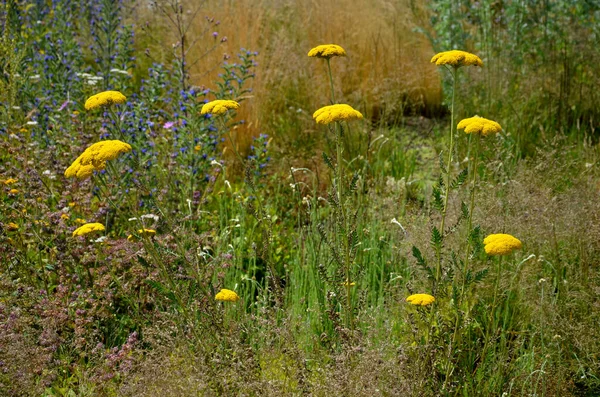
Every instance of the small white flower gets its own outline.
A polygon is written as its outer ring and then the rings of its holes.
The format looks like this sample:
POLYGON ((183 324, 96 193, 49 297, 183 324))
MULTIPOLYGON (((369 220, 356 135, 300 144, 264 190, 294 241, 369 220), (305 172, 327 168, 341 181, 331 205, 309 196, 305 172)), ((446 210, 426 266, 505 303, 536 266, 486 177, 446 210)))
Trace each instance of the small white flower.
POLYGON ((22 108, 18 106, 12 106, 12 109, 16 110, 20 110, 22 108))
POLYGON ((155 221, 157 221, 159 220, 159 216, 149 213, 151 214, 147 214, 141 215, 142 220, 143 219, 151 219, 155 221))
POLYGON ((96 243, 102 243, 107 240, 107 236, 102 236, 97 239, 93 241, 96 243))
POLYGON ((116 73, 120 74, 129 75, 129 74, 126 70, 122 70, 115 68, 114 68, 109 71, 112 73, 116 73))
POLYGON ((30 125, 34 126, 39 124, 38 123, 37 121, 29 121, 25 124, 30 125))
POLYGON ((546 282, 547 280, 544 278, 542 278, 538 280, 538 283, 541 284, 546 282))
POLYGON ((36 74, 31 76, 28 78, 32 80, 36 80, 40 79, 40 75, 39 74, 36 74))

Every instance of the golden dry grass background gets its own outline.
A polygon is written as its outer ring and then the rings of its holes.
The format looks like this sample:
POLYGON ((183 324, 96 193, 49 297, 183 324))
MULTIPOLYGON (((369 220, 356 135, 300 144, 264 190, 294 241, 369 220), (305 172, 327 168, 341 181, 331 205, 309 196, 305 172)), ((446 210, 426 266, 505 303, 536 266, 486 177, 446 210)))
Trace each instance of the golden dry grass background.
MULTIPOLYGON (((329 91, 325 61, 307 57, 307 52, 318 44, 337 43, 346 49, 348 57, 332 60, 336 89, 336 101, 350 104, 364 113, 366 117, 380 117, 384 111, 394 115, 404 112, 404 106, 436 107, 441 101, 440 73, 429 61, 434 52, 426 36, 415 29, 428 24, 428 11, 423 3, 406 0, 389 1, 381 0, 294 1, 290 0, 208 0, 199 5, 197 1, 183 2, 184 13, 191 22, 186 41, 197 40, 188 54, 192 84, 214 88, 224 54, 233 56, 242 48, 258 51, 256 77, 253 82, 253 95, 240 110, 240 117, 250 121, 243 128, 252 130, 244 136, 252 136, 286 111, 294 110, 308 120, 313 111, 329 103, 329 91), (213 27, 206 21, 207 17, 221 22, 219 26, 213 27), (216 41, 211 35, 213 30, 220 32, 216 41), (219 43, 222 36, 227 36, 227 42, 219 43)), ((145 8, 135 13, 138 26, 148 23, 153 39, 142 36, 137 45, 150 46, 150 53, 156 60, 165 61, 171 56, 165 49, 173 48, 178 39, 167 16, 145 8)))

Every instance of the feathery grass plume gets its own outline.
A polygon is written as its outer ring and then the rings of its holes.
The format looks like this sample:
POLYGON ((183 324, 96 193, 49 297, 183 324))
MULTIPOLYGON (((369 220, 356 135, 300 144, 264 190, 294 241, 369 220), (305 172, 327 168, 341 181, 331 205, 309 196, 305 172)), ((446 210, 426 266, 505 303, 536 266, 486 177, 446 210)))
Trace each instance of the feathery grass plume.
POLYGON ((214 100, 203 105, 201 109, 201 115, 208 114, 213 114, 220 115, 225 114, 228 110, 233 109, 238 109, 240 105, 238 102, 231 100, 214 100))
POLYGON ((85 103, 85 110, 91 110, 96 109, 105 106, 109 106, 113 104, 121 104, 125 102, 126 98, 121 92, 117 91, 105 91, 94 95, 88 98, 85 103))
POLYGON ((406 301, 414 305, 426 306, 434 302, 435 298, 431 295, 427 294, 413 294, 406 298, 406 301))
POLYGON ((470 134, 480 134, 486 136, 492 134, 499 133, 502 129, 499 123, 479 116, 475 116, 473 117, 464 119, 459 122, 457 126, 458 129, 464 129, 465 133, 470 134))
POLYGON ((522 248, 522 244, 520 240, 508 234, 491 234, 486 237, 483 242, 485 251, 488 255, 507 255, 511 253, 515 250, 522 248))
POLYGON ((13 178, 9 178, 5 180, 2 182, 6 185, 8 185, 16 183, 18 180, 13 178))
POLYGON ((439 66, 444 65, 449 65, 458 68, 464 66, 483 66, 483 62, 478 56, 468 52, 457 50, 453 50, 449 51, 441 52, 432 57, 431 62, 439 66))
POLYGON ((314 112, 313 117, 318 124, 328 124, 332 122, 357 119, 362 119, 363 115, 358 111, 354 109, 350 106, 346 104, 336 104, 323 107, 314 112))
POLYGON ((94 170, 100 170, 104 169, 106 165, 106 161, 115 159, 122 153, 131 151, 132 149, 130 145, 118 140, 107 140, 95 143, 86 149, 67 169, 64 174, 66 178, 75 177, 82 179, 91 176, 94 170))
POLYGON ((308 56, 311 57, 326 58, 328 59, 334 56, 346 56, 346 52, 341 46, 333 44, 326 44, 324 45, 320 45, 311 49, 308 53, 308 56))
POLYGON ((224 301, 235 302, 240 299, 236 292, 228 289, 221 289, 219 293, 216 294, 215 299, 215 300, 224 301))
POLYGON ((74 237, 78 236, 82 236, 95 231, 104 231, 105 229, 104 225, 100 223, 88 223, 76 229, 75 230, 72 235, 74 237))

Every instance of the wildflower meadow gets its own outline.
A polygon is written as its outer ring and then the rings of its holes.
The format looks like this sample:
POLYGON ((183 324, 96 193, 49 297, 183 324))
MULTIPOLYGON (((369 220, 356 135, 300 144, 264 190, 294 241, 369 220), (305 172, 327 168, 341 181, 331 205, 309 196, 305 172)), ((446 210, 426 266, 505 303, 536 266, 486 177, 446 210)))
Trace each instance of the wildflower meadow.
POLYGON ((0 396, 600 396, 600 50, 600 4, 589 0, 422 1, 350 0, 299 2, 288 0, 35 0, 5 0, 0 9, 0 396))

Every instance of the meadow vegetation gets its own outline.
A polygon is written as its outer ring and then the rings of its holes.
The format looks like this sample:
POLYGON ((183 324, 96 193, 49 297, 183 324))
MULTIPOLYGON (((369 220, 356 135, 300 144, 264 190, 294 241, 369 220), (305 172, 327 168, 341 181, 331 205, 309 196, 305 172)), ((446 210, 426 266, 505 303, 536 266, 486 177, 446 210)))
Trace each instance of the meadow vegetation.
POLYGON ((598 142, 600 67, 600 6, 591 1, 471 0, 346 0, 315 2, 284 0, 28 1, 8 0, 0 10, 0 395, 88 396, 223 395, 600 396, 600 154, 598 142))

